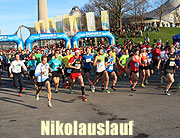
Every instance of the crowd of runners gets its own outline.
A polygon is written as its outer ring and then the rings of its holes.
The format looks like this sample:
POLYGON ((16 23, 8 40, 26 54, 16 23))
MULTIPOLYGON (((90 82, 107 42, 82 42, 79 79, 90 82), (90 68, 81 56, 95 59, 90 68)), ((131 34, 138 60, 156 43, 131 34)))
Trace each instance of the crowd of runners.
POLYGON ((72 94, 76 79, 77 79, 80 84, 82 93, 82 100, 87 102, 85 91, 84 80, 87 80, 90 88, 93 93, 96 91, 96 84, 102 76, 102 85, 101 90, 111 94, 111 91, 116 91, 116 82, 120 83, 120 79, 123 79, 125 75, 129 78, 130 91, 136 91, 136 86, 139 81, 141 82, 141 87, 145 88, 148 83, 149 85, 148 79, 149 81, 151 75, 153 75, 155 71, 158 71, 159 76, 161 82, 166 81, 168 82, 164 91, 165 95, 170 95, 169 90, 174 81, 174 75, 178 70, 180 66, 180 62, 179 43, 177 42, 171 45, 168 42, 165 44, 160 41, 151 46, 147 43, 137 45, 128 40, 129 41, 125 41, 123 45, 112 46, 99 44, 98 46, 88 46, 72 49, 74 48, 68 49, 63 46, 61 46, 50 48, 35 48, 31 51, 19 50, 5 50, 0 52, 0 79, 2 72, 7 71, 7 76, 13 78, 13 84, 18 90, 20 98, 22 96, 22 92, 25 88, 25 85, 23 83, 23 77, 27 77, 32 80, 36 89, 36 100, 39 101, 39 96, 43 86, 46 86, 48 93, 48 106, 52 108, 51 97, 51 87, 54 82, 55 86, 54 92, 59 93, 60 80, 62 80, 65 89, 69 89, 69 93, 72 94), (113 78, 111 89, 109 87, 110 76, 113 78), (92 72, 96 72, 95 76, 92 76, 92 72), (139 80, 140 72, 141 74, 141 80, 139 80))

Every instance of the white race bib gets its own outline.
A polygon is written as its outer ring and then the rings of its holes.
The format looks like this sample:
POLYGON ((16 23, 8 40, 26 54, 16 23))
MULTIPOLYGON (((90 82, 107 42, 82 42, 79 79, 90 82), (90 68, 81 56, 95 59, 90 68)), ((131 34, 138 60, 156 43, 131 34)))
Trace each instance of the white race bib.
POLYGON ((72 69, 67 69, 67 73, 71 73, 72 69))
POLYGON ((21 65, 16 65, 16 72, 21 72, 21 65))
POLYGON ((147 60, 144 60, 145 65, 147 62, 147 60))
POLYGON ((81 64, 75 64, 76 69, 80 69, 81 68, 81 64))
POLYGON ((113 70, 113 66, 112 64, 109 68, 109 70, 113 70))
POLYGON ((91 62, 91 59, 86 59, 87 64, 88 63, 91 62))
POLYGON ((139 63, 135 63, 135 67, 139 67, 139 63))
POLYGON ((175 61, 170 61, 170 62, 169 66, 173 67, 175 65, 175 61))
POLYGON ((36 67, 32 66, 31 70, 35 70, 35 68, 36 67))

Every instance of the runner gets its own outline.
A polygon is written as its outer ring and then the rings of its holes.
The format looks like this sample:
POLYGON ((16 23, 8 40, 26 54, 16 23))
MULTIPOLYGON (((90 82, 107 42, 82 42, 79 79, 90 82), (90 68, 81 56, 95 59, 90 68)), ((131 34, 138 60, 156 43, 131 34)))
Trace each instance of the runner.
POLYGON ((47 58, 46 56, 42 56, 41 61, 43 63, 39 63, 36 68, 35 73, 36 78, 37 76, 37 82, 38 88, 36 94, 36 100, 39 101, 39 95, 42 90, 42 86, 46 86, 46 87, 48 91, 48 105, 51 109, 52 108, 51 97, 51 89, 49 77, 49 70, 52 71, 47 62, 47 58))
POLYGON ((94 59, 92 55, 90 53, 90 49, 88 46, 85 51, 86 52, 85 56, 84 54, 82 58, 83 62, 83 66, 85 75, 85 77, 87 80, 91 90, 92 87, 92 83, 90 79, 90 73, 93 66, 93 63, 94 59))
POLYGON ((32 55, 32 59, 28 61, 27 66, 27 67, 29 71, 30 79, 33 79, 35 88, 37 89, 37 78, 35 76, 35 71, 37 64, 37 60, 35 60, 35 55, 32 55))
POLYGON ((106 87, 105 90, 107 93, 110 93, 109 89, 108 91, 109 77, 105 67, 105 60, 106 54, 103 53, 103 48, 99 48, 98 51, 98 55, 95 57, 94 64, 92 65, 97 66, 96 71, 96 76, 94 82, 93 80, 92 92, 95 92, 95 87, 94 87, 97 82, 98 82, 100 77, 102 76, 104 77, 102 81, 102 88, 100 89, 104 90, 104 82, 106 87))
MULTIPOLYGON (((164 74, 165 72, 164 76, 165 76, 164 78, 167 82, 168 80, 168 83, 166 87, 165 94, 166 95, 168 95, 169 97, 170 93, 168 92, 171 86, 174 82, 174 70, 176 66, 178 69, 178 65, 177 67, 175 63, 175 59, 176 59, 174 46, 172 46, 170 47, 170 51, 169 53, 164 55, 165 63, 165 70, 164 74)), ((158 64, 157 69, 159 69, 162 59, 160 59, 158 64)))
POLYGON ((108 55, 105 60, 106 64, 105 62, 106 70, 108 72, 109 78, 111 74, 111 76, 112 76, 114 80, 113 81, 112 87, 111 87, 115 92, 116 90, 115 85, 117 81, 117 76, 114 70, 114 57, 112 57, 112 50, 108 50, 107 53, 108 55))
POLYGON ((144 89, 145 87, 144 82, 146 82, 144 81, 148 79, 149 76, 150 78, 150 72, 148 68, 148 59, 147 55, 146 48, 144 45, 141 50, 140 58, 141 60, 140 64, 140 68, 139 68, 142 74, 142 78, 141 85, 144 89))
POLYGON ((65 84, 65 88, 67 88, 67 86, 71 86, 71 78, 70 77, 72 69, 68 68, 68 63, 70 62, 68 62, 71 57, 73 57, 72 53, 71 55, 70 55, 69 51, 70 53, 69 49, 66 49, 65 54, 66 52, 66 56, 64 56, 62 60, 65 70, 64 68, 64 72, 67 78, 67 82, 65 84))
POLYGON ((76 78, 77 78, 81 86, 82 95, 82 99, 85 103, 87 100, 85 96, 85 90, 84 83, 81 71, 82 61, 82 57, 80 55, 80 50, 76 48, 75 49, 75 56, 71 57, 68 64, 68 68, 71 68, 72 70, 71 74, 72 84, 73 85, 69 86, 70 90, 70 93, 72 93, 72 89, 71 86, 74 86, 76 78))
POLYGON ((10 65, 12 61, 11 55, 9 54, 8 53, 8 57, 7 57, 5 62, 6 62, 7 71, 8 73, 8 78, 10 76, 9 69, 10 65))
POLYGON ((125 76, 124 75, 125 72, 128 76, 130 84, 132 84, 132 80, 130 78, 130 72, 128 68, 126 68, 126 63, 129 58, 129 51, 130 50, 126 49, 125 48, 124 55, 121 56, 119 60, 119 63, 120 67, 119 68, 122 73, 121 76, 125 76))
MULTIPOLYGON (((152 55, 151 49, 153 49, 149 46, 147 46, 147 50, 148 64, 148 68, 151 74, 154 74, 153 66, 152 55)), ((145 83, 148 84, 148 80, 146 80, 145 83)))
POLYGON ((42 54, 41 54, 39 49, 38 49, 36 54, 35 55, 36 59, 38 63, 41 63, 41 60, 42 54))
POLYGON ((2 70, 3 62, 2 64, 3 59, 0 55, 0 79, 1 81, 2 70))
POLYGON ((140 60, 139 51, 140 50, 136 49, 135 48, 133 56, 131 58, 130 57, 126 63, 126 68, 128 68, 128 64, 131 63, 131 76, 134 81, 133 85, 132 86, 131 91, 136 91, 135 88, 138 82, 139 78, 139 68, 140 60))
POLYGON ((49 64, 50 65, 52 70, 53 70, 52 75, 53 80, 55 84, 55 93, 58 93, 58 90, 60 78, 60 69, 62 69, 62 63, 60 59, 59 61, 59 55, 56 51, 55 56, 55 58, 50 61, 49 64))
POLYGON ((18 80, 20 85, 19 96, 22 97, 22 93, 21 93, 23 89, 23 82, 22 73, 22 69, 23 67, 24 71, 27 71, 27 69, 24 63, 24 61, 23 63, 20 59, 20 56, 17 52, 15 55, 15 61, 12 62, 9 68, 10 77, 13 78, 14 85, 17 89, 18 87, 18 80))
POLYGON ((161 49, 161 45, 159 42, 156 47, 152 52, 153 68, 155 70, 158 65, 159 60, 160 60, 161 51, 160 47, 161 49))

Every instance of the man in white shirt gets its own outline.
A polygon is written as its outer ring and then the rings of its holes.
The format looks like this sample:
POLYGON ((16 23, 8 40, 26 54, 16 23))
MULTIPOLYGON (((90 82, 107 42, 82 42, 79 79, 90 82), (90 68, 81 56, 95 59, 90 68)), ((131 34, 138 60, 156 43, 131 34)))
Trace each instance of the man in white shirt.
POLYGON ((36 94, 36 100, 39 101, 39 95, 42 90, 42 86, 46 86, 46 87, 48 91, 48 106, 52 108, 51 99, 51 89, 49 77, 49 69, 52 73, 52 70, 47 62, 47 58, 46 56, 42 56, 41 59, 41 63, 38 64, 35 71, 35 75, 37 78, 37 82, 38 88, 36 94))
POLYGON ((24 71, 27 71, 27 69, 25 65, 20 59, 20 57, 18 53, 15 54, 15 59, 11 64, 9 68, 9 71, 11 75, 9 76, 13 78, 14 84, 17 89, 18 87, 18 82, 19 80, 20 87, 19 96, 22 97, 22 94, 21 93, 23 89, 23 82, 22 73, 22 69, 23 67, 24 71))

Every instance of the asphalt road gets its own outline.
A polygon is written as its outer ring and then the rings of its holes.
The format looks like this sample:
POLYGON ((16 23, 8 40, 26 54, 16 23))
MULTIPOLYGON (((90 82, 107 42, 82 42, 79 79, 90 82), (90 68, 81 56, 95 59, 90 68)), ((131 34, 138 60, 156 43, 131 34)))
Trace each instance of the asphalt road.
MULTIPOLYGON (((146 86, 146 88, 141 88, 138 83, 137 92, 131 92, 129 86, 127 79, 122 80, 118 80, 117 87, 117 91, 110 94, 101 91, 100 87, 101 85, 101 81, 96 85, 97 92, 93 93, 89 91, 89 86, 86 85, 86 91, 88 102, 84 103, 81 99, 81 93, 79 85, 77 83, 73 93, 71 96, 68 89, 61 88, 59 89, 61 93, 56 94, 52 93, 52 100, 53 108, 49 108, 47 105, 47 93, 45 89, 41 94, 39 103, 35 99, 35 89, 32 84, 31 80, 24 79, 26 89, 23 94, 23 97, 19 97, 17 91, 11 86, 12 80, 3 75, 3 77, 0 83, 0 138, 39 138, 44 137, 49 138, 50 136, 41 136, 41 120, 59 120, 65 123, 71 123, 75 120, 86 123, 103 123, 107 120, 117 123, 121 123, 128 122, 132 120, 134 121, 134 135, 132 136, 68 136, 73 138, 90 138, 88 137, 99 138, 121 137, 130 138, 180 138, 180 92, 177 88, 175 83, 171 89, 171 96, 165 96, 163 93, 165 85, 160 84, 157 75, 153 76, 150 82, 151 86, 146 86)), ((66 138, 67 136, 51 136, 56 137, 66 138)), ((180 80, 179 77, 176 77, 176 83, 180 80)), ((112 79, 110 85, 112 84, 112 79)))

